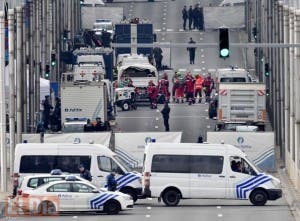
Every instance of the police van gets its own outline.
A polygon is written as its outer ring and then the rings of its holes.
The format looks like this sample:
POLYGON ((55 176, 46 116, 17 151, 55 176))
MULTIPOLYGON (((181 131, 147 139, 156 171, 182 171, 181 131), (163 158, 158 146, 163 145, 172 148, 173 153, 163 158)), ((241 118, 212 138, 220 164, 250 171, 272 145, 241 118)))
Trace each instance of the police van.
POLYGON ((209 199, 235 199, 244 200, 249 199, 253 205, 262 206, 269 200, 275 200, 282 197, 282 191, 280 187, 280 182, 277 178, 259 171, 247 158, 245 154, 240 150, 232 145, 218 144, 166 143, 151 143, 145 148, 145 153, 143 173, 143 192, 146 197, 156 197, 163 200, 166 206, 176 206, 181 199, 200 198, 209 199))
POLYGON ((121 192, 131 195, 135 202, 141 194, 142 190, 142 185, 141 174, 132 171, 126 164, 126 163, 107 147, 99 144, 77 144, 31 143, 25 143, 23 144, 17 144, 15 152, 14 171, 14 189, 18 187, 19 183, 25 176, 43 174, 48 175, 54 169, 59 169, 64 172, 76 175, 80 174, 79 173, 78 165, 83 164, 85 168, 91 172, 92 178, 92 183, 98 187, 101 188, 106 186, 106 178, 112 170, 117 171, 116 180, 118 184, 117 189, 121 192))

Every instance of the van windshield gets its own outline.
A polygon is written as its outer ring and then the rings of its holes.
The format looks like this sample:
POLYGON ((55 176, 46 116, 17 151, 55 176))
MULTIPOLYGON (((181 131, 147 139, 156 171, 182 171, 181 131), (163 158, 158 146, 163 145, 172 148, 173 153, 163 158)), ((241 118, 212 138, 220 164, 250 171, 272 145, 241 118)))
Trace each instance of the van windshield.
POLYGON ((223 77, 225 78, 221 78, 220 81, 221 82, 246 82, 246 78, 242 77, 223 77))
POLYGON ((133 170, 130 168, 128 163, 118 156, 116 155, 112 157, 127 171, 124 172, 129 172, 133 170))

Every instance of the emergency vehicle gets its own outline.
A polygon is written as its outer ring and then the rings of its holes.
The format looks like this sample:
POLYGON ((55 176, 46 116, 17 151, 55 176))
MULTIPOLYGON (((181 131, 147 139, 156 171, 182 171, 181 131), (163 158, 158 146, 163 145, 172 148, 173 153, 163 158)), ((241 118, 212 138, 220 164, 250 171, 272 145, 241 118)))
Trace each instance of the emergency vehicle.
POLYGON ((146 197, 155 197, 162 200, 168 206, 176 206, 183 199, 199 198, 208 199, 232 199, 245 200, 249 199, 253 205, 260 206, 265 205, 268 200, 275 200, 282 197, 282 192, 279 179, 259 171, 247 158, 247 156, 239 149, 231 145, 217 144, 169 143, 151 143, 146 146, 145 150, 143 174, 143 192, 146 197))
POLYGON ((70 174, 79 175, 78 165, 83 164, 85 168, 91 172, 92 178, 92 183, 100 188, 106 187, 106 178, 113 170, 117 170, 116 180, 118 183, 117 189, 122 192, 131 195, 135 202, 141 194, 142 190, 141 183, 141 174, 131 170, 122 159, 118 157, 118 155, 103 145, 97 144, 70 144, 64 143, 60 144, 46 143, 40 144, 28 143, 26 144, 17 144, 15 153, 14 170, 14 185, 15 189, 19 186, 19 182, 26 176, 31 175, 48 175, 54 169, 59 169, 70 174))
POLYGON ((62 181, 56 181, 45 184, 35 189, 24 191, 21 196, 14 199, 14 202, 25 212, 37 213, 43 215, 54 215, 60 212, 78 212, 103 211, 108 214, 117 214, 123 210, 128 210, 133 208, 133 200, 129 195, 116 191, 117 192, 112 192, 100 190, 95 186, 89 183, 81 181, 78 181, 71 176, 62 181))

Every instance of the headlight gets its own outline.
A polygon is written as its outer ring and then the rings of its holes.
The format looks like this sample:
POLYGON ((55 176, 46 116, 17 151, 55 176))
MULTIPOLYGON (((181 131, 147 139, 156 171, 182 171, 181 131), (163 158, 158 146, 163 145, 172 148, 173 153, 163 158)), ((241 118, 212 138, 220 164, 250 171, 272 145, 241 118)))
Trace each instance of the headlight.
POLYGON ((124 197, 126 201, 127 199, 128 201, 133 199, 132 198, 130 195, 127 195, 124 197))
POLYGON ((272 179, 271 182, 273 185, 275 189, 280 189, 281 188, 281 184, 279 180, 279 182, 276 180, 272 179))

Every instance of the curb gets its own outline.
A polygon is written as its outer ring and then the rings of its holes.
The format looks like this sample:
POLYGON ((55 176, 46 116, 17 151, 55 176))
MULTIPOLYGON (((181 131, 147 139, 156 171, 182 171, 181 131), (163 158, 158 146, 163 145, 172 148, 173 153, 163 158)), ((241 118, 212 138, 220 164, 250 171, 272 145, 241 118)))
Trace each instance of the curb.
POLYGON ((281 181, 282 188, 283 194, 284 195, 286 200, 289 205, 291 212, 293 215, 296 221, 300 221, 300 194, 297 192, 292 183, 286 172, 285 168, 283 169, 278 169, 278 173, 277 173, 281 181))

